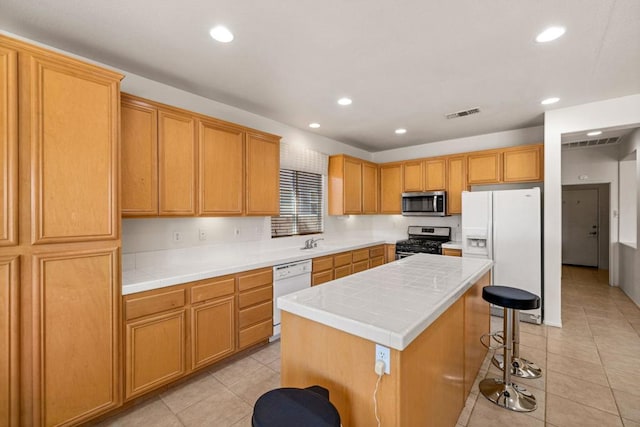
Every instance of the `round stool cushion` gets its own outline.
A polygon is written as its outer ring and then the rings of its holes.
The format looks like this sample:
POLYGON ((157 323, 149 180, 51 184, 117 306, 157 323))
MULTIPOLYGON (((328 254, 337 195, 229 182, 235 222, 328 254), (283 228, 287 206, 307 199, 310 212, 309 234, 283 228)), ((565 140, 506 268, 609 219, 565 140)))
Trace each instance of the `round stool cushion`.
POLYGON ((484 300, 488 301, 488 302, 502 307, 520 310, 528 310, 540 308, 540 298, 536 295, 530 292, 521 289, 505 286, 487 286, 483 288, 482 295, 484 300))
POLYGON ((340 427, 340 417, 336 409, 331 402, 320 394, 310 390, 294 388, 279 388, 263 394, 257 401, 254 407, 252 422, 252 427, 292 427, 296 426, 315 427, 340 427))

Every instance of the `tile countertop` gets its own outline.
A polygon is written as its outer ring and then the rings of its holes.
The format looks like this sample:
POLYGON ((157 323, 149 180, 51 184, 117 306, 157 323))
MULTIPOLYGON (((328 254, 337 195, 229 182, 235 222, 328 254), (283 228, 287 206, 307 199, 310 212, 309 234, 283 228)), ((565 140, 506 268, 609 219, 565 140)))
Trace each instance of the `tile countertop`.
POLYGON ((444 243, 442 244, 442 248, 447 249, 457 249, 462 250, 462 242, 460 241, 450 241, 446 243, 444 243))
POLYGON ((424 254, 417 254, 406 258, 330 282, 278 298, 277 303, 280 309, 366 339, 402 351, 490 269, 493 263, 489 260, 424 254))
POLYGON ((166 250, 123 255, 122 295, 126 295, 219 276, 308 259, 385 243, 396 243, 392 238, 368 237, 327 238, 327 240, 318 242, 318 247, 310 250, 301 250, 300 242, 283 248, 279 242, 266 241, 260 242, 246 242, 230 244, 205 246, 166 250))

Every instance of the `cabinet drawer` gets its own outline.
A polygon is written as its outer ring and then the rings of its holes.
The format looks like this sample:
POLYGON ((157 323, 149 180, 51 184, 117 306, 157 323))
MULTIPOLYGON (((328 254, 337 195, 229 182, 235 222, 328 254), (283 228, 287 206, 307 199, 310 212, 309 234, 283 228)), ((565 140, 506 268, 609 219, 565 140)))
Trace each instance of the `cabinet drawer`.
POLYGON ((368 260, 369 256, 369 250, 370 249, 366 248, 364 249, 356 250, 352 252, 352 262, 356 263, 364 260, 368 260))
POLYGON ((204 281, 199 284, 193 285, 191 289, 191 303, 196 303, 232 294, 235 292, 235 281, 234 277, 227 277, 222 279, 217 279, 213 281, 204 281))
POLYGON ((369 258, 374 258, 384 256, 384 245, 380 245, 369 249, 369 258))
POLYGON ((129 320, 177 308, 184 307, 186 299, 185 289, 178 289, 172 291, 129 299, 125 303, 125 310, 126 320, 129 320))
POLYGON ((239 308, 241 309, 258 303, 267 301, 271 301, 273 294, 273 287, 270 285, 265 287, 251 290, 246 292, 241 293, 239 296, 239 308))
POLYGON ((335 268, 351 264, 352 260, 352 257, 351 252, 347 252, 335 255, 334 256, 334 266, 335 268))
POLYGON ((273 331, 273 326, 272 321, 273 320, 269 319, 265 321, 257 324, 248 328, 244 329, 239 332, 239 347, 240 349, 244 348, 261 341, 266 340, 271 336, 273 331))
POLYGON ((461 257, 462 255, 461 250, 459 249, 443 249, 443 255, 448 256, 454 256, 461 257))
POLYGON ((269 268, 259 270, 255 270, 246 274, 238 275, 238 288, 240 292, 250 289, 267 285, 271 284, 273 279, 273 270, 269 268))
POLYGON ((239 326, 241 329, 249 325, 262 321, 267 320, 272 318, 273 310, 272 304, 271 300, 266 302, 246 309, 240 310, 239 315, 239 326))
POLYGON ((324 257, 314 258, 312 261, 312 269, 313 273, 322 271, 329 270, 333 268, 333 256, 328 256, 324 257))
POLYGON ((334 279, 336 279, 347 276, 351 274, 351 266, 350 264, 345 266, 335 268, 334 271, 334 279))
POLYGON ((369 261, 369 268, 373 268, 384 264, 384 256, 378 256, 380 257, 371 258, 369 261))
POLYGON ((358 262, 353 264, 352 268, 352 272, 355 273, 366 270, 369 268, 369 261, 367 258, 366 260, 358 262))
POLYGON ((333 270, 327 270, 329 271, 324 271, 317 273, 313 273, 312 276, 312 286, 318 285, 329 281, 333 280, 333 270))

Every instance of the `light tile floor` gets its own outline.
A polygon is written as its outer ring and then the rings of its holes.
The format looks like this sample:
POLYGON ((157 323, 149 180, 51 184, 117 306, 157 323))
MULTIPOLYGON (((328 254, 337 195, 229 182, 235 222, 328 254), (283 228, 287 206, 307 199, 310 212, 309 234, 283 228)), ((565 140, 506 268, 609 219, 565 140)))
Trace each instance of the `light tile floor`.
MULTIPOLYGON (((456 426, 480 427, 487 426, 607 427, 611 426, 640 427, 640 310, 620 289, 607 286, 607 271, 565 266, 563 270, 562 291, 563 329, 521 323, 521 354, 543 368, 543 378, 517 381, 533 392, 539 403, 538 410, 526 414, 516 413, 499 408, 478 394, 477 382, 488 376, 501 377, 501 372, 491 365, 489 355, 482 367, 456 426)), ((104 426, 228 426, 247 427, 251 425, 252 408, 259 395, 279 386, 280 346, 277 341, 242 358, 215 367, 186 382, 100 424, 104 426)), ((502 318, 492 318, 492 330, 502 330, 502 318)))

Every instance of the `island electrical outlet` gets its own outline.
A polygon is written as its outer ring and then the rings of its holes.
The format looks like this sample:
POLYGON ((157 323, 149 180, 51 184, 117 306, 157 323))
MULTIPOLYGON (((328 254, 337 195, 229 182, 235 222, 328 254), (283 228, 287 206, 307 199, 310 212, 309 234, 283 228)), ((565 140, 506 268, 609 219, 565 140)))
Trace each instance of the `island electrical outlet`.
POLYGON ((386 347, 376 343, 375 350, 375 356, 374 365, 377 360, 382 360, 385 364, 385 369, 384 374, 390 374, 390 348, 386 347))

